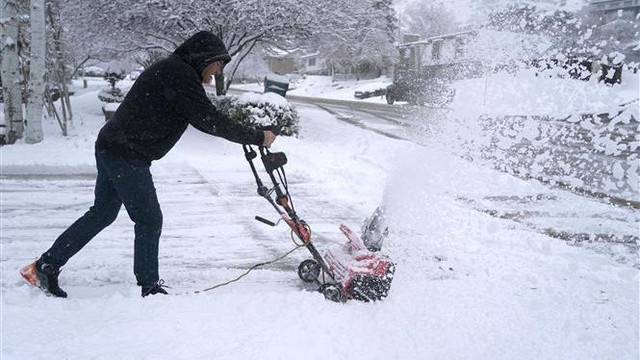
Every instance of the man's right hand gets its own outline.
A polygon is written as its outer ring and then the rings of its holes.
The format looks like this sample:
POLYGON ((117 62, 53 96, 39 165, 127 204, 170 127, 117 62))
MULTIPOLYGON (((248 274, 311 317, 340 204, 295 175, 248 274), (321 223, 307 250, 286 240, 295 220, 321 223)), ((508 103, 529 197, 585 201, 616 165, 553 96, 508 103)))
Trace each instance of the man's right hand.
POLYGON ((271 145, 274 141, 276 137, 276 136, 273 132, 266 130, 262 132, 264 133, 264 139, 263 146, 267 148, 270 148, 271 145))

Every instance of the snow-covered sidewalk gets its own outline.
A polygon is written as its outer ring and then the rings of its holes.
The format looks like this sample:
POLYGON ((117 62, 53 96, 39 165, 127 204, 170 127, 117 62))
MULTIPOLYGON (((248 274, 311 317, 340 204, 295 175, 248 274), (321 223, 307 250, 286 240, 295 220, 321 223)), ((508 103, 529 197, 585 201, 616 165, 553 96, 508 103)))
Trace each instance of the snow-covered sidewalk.
MULTIPOLYGON (((609 255, 570 245, 513 221, 494 217, 471 206, 469 200, 481 201, 487 197, 534 198, 549 193, 546 187, 481 168, 437 150, 392 139, 342 123, 318 108, 301 106, 301 137, 276 139, 274 150, 287 152, 289 186, 299 215, 310 224, 319 249, 344 241, 337 227, 342 221, 355 229, 380 204, 387 206, 391 233, 385 248, 398 266, 388 299, 375 303, 331 303, 299 282, 295 268, 307 255, 301 250, 226 287, 199 294, 191 293, 238 276, 254 263, 274 258, 293 247, 285 227, 270 228, 253 220, 254 215, 276 218, 270 206, 255 194, 255 186, 240 146, 189 129, 171 154, 151 166, 165 219, 160 251, 161 275, 170 287, 171 296, 141 298, 132 273, 133 225, 124 213, 65 266, 60 285, 70 294, 68 299, 49 298, 23 284, 16 270, 46 249, 60 232, 91 205, 94 172, 93 143, 103 120, 95 93, 89 92, 74 97, 77 120, 68 138, 60 137, 50 122, 43 144, 0 147, 2 162, 1 253, 2 359, 293 359, 617 359, 638 359, 639 349, 638 271, 628 262, 619 263, 609 255)), ((574 196, 567 212, 603 205, 574 196)), ((630 216, 622 210, 611 218, 630 216)))

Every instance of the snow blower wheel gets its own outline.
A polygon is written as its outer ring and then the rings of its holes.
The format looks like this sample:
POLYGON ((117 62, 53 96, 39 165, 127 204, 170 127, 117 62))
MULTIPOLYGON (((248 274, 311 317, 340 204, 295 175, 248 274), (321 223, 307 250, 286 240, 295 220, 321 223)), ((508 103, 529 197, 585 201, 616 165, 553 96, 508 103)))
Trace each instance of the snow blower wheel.
POLYGON ((317 290, 324 295, 325 299, 336 302, 346 302, 346 297, 340 288, 335 284, 325 283, 317 290))
POLYGON ((312 259, 308 259, 301 262, 298 268, 298 274, 300 278, 303 282, 311 283, 317 281, 318 277, 319 277, 321 268, 317 261, 312 259))

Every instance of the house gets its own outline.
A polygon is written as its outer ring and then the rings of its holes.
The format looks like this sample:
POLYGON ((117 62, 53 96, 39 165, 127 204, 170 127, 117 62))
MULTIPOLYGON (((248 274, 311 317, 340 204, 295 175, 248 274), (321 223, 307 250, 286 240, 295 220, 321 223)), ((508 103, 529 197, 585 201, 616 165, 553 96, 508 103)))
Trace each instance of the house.
POLYGON ((618 13, 620 10, 624 13, 629 13, 635 17, 640 13, 640 0, 591 0, 588 9, 590 12, 597 13, 605 13, 603 14, 618 13))
POLYGON ((293 73, 297 71, 298 67, 296 63, 300 55, 301 51, 300 49, 296 49, 289 51, 276 48, 272 48, 265 52, 264 58, 267 63, 269 70, 275 74, 283 75, 293 73))
POLYGON ((515 61, 528 61, 539 57, 551 46, 551 42, 542 36, 491 30, 472 30, 447 34, 401 44, 398 47, 400 54, 400 62, 396 72, 417 72, 428 77, 432 75, 444 75, 451 79, 478 76, 487 71, 510 66, 515 61))
POLYGON ((282 75, 295 73, 310 74, 326 74, 327 72, 324 61, 319 57, 319 52, 310 49, 298 48, 291 50, 285 50, 273 48, 268 50, 264 57, 270 71, 276 74, 282 75))
POLYGON ((312 53, 307 54, 300 57, 301 63, 301 67, 300 72, 311 75, 326 75, 328 72, 325 61, 320 57, 320 53, 316 51, 312 53))

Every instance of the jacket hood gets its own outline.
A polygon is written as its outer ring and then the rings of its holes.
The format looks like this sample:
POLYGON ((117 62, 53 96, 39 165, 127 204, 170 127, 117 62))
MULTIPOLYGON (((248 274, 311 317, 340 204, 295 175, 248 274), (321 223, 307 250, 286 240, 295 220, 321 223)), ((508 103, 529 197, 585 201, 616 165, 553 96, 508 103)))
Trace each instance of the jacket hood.
POLYGON ((200 31, 188 39, 175 50, 174 54, 178 56, 184 61, 194 68, 200 76, 205 67, 216 61, 223 61, 225 65, 232 60, 224 44, 221 39, 212 33, 207 31, 200 31))

